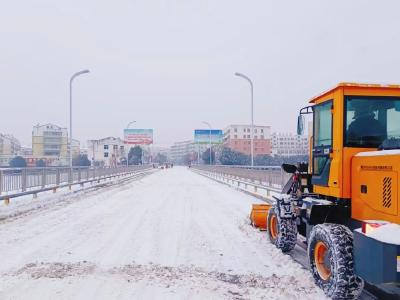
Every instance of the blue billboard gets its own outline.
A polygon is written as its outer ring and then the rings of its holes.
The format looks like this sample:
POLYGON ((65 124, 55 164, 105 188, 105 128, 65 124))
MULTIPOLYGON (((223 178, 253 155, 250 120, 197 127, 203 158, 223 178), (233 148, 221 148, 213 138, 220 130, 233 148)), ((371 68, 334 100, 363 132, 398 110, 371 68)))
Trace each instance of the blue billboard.
POLYGON ((211 138, 211 144, 221 144, 223 141, 223 132, 222 130, 212 129, 196 129, 194 132, 194 139, 195 143, 202 144, 209 144, 211 138))

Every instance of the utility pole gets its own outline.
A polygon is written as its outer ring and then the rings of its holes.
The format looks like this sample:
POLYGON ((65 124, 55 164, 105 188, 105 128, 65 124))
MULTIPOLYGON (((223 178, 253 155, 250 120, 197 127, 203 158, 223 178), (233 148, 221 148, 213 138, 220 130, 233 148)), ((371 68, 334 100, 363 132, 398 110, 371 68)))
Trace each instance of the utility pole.
POLYGON ((250 83, 251 101, 251 166, 254 166, 254 115, 253 96, 253 83, 249 77, 241 73, 236 72, 235 75, 243 78, 249 82, 250 83))
POLYGON ((204 122, 203 120, 204 125, 205 123, 209 128, 209 164, 212 165, 212 150, 211 146, 212 148, 211 143, 211 131, 212 127, 208 122, 204 122))
POLYGON ((71 170, 72 168, 72 137, 73 139, 72 130, 72 84, 74 79, 79 76, 83 74, 89 73, 89 70, 82 70, 72 75, 70 79, 70 86, 69 84, 70 92, 70 126, 69 131, 70 129, 69 148, 69 163, 71 170))

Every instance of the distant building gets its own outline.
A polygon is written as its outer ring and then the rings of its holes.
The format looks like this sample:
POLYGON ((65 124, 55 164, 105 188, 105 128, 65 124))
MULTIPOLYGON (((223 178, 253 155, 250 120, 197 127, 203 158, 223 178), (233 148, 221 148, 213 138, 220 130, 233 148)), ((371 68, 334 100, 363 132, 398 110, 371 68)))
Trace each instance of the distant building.
POLYGON ((21 149, 21 147, 20 143, 14 136, 7 134, 1 134, 0 132, 0 166, 9 166, 9 161, 14 157, 18 155, 21 149))
POLYGON ((194 159, 195 153, 195 145, 193 140, 186 140, 188 141, 176 142, 171 146, 170 154, 172 162, 176 164, 182 164, 187 163, 184 161, 188 158, 190 160, 194 159))
MULTIPOLYGON (((235 151, 250 155, 251 151, 251 125, 229 125, 224 131, 224 146, 229 148, 235 151)), ((271 132, 270 126, 258 126, 254 125, 254 155, 270 155, 272 152, 271 137, 270 130, 271 132)))
POLYGON ((19 155, 23 157, 33 156, 33 151, 31 147, 26 147, 22 146, 18 154, 19 155))
POLYGON ((114 137, 106 137, 106 138, 95 140, 87 140, 87 149, 88 159, 92 161, 92 165, 115 166, 121 163, 121 160, 125 160, 126 156, 125 150, 125 146, 122 139, 114 137))
POLYGON ((170 147, 166 146, 158 145, 152 145, 151 148, 151 152, 152 160, 154 160, 154 159, 158 153, 166 156, 168 162, 169 161, 171 160, 170 151, 170 147))
POLYGON ((202 159, 201 157, 204 152, 208 149, 209 145, 207 144, 198 144, 191 140, 176 142, 171 146, 170 151, 170 158, 173 163, 178 164, 185 164, 190 161, 196 163, 198 162, 202 163, 202 159))
POLYGON ((66 128, 63 128, 53 124, 49 124, 41 125, 39 124, 33 127, 32 136, 32 153, 34 159, 45 159, 47 162, 47 164, 56 165, 66 165, 68 161, 68 133, 66 128))
POLYGON ((76 157, 79 156, 80 152, 80 141, 78 140, 72 139, 71 147, 72 151, 72 157, 76 157))
POLYGON ((308 154, 308 136, 301 136, 291 133, 272 133, 272 149, 273 155, 283 156, 306 155, 308 154))

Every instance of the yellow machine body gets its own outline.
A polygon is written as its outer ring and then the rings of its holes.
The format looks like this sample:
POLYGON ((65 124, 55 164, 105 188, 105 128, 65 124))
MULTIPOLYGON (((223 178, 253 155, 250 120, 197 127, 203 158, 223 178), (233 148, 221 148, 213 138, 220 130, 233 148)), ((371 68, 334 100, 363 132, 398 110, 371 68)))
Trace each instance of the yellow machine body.
MULTIPOLYGON (((357 154, 364 152, 377 151, 377 148, 346 147, 344 141, 345 129, 345 96, 388 97, 400 97, 400 85, 382 85, 342 83, 334 88, 312 99, 313 108, 318 105, 328 102, 332 104, 330 111, 332 122, 332 144, 329 152, 330 164, 329 177, 326 184, 313 183, 313 189, 314 193, 333 198, 346 199, 351 200, 352 218, 359 220, 374 219, 400 223, 399 212, 399 196, 398 189, 399 181, 400 155, 386 155, 384 150, 377 156, 357 156, 357 154), (385 196, 386 190, 390 190, 390 204, 385 203, 385 196), (361 192, 361 186, 367 185, 367 192, 361 192), (386 181, 390 179, 390 189, 386 181)), ((314 146, 316 126, 314 119, 314 131, 310 146, 310 169, 312 173, 315 167, 314 146)))
POLYGON ((399 192, 398 191, 399 184, 400 156, 397 151, 382 151, 382 156, 380 151, 367 153, 368 155, 363 156, 364 153, 354 157, 352 163, 352 217, 359 220, 383 220, 400 224, 399 192))

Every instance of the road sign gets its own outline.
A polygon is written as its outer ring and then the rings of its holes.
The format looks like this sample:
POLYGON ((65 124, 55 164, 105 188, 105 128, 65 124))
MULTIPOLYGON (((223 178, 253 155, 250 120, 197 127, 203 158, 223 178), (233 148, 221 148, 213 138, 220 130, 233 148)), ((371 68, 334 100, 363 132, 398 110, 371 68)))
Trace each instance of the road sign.
POLYGON ((221 144, 223 141, 223 131, 221 130, 211 129, 196 129, 194 132, 194 137, 195 143, 202 144, 209 144, 210 142, 210 136, 211 138, 211 144, 221 144))

